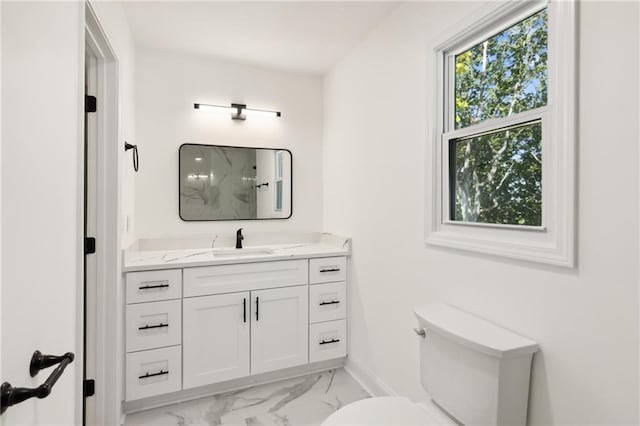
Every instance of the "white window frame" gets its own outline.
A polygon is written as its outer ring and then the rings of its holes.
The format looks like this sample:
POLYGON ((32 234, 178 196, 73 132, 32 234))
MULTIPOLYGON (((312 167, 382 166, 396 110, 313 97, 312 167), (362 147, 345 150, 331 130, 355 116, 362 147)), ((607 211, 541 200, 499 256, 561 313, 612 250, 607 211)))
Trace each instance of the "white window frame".
POLYGON ((433 174, 427 177, 426 194, 426 243, 430 244, 567 267, 575 267, 575 175, 576 71, 576 14, 574 1, 536 0, 490 4, 456 26, 433 47, 435 68, 434 115, 433 131, 427 152, 427 170, 433 170, 433 174), (530 226, 474 223, 450 220, 449 179, 449 141, 474 134, 492 131, 531 121, 540 121, 542 125, 542 185, 542 226, 530 226), (548 90, 547 105, 507 117, 491 119, 460 129, 455 129, 453 106, 449 104, 454 97, 455 54, 465 51, 541 10, 546 7, 548 19, 548 90))

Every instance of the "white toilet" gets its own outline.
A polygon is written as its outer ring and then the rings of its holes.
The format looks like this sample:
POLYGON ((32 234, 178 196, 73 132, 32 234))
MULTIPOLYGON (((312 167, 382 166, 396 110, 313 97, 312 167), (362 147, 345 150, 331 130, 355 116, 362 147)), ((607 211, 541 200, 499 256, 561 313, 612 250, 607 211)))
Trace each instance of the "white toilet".
POLYGON ((526 424, 530 372, 533 354, 539 349, 535 342, 466 312, 445 304, 435 304, 414 309, 421 329, 415 330, 420 336, 420 369, 421 383, 431 397, 431 401, 424 403, 414 403, 403 397, 378 397, 362 400, 348 405, 336 411, 324 422, 324 426, 387 425, 495 425, 514 426, 526 424))

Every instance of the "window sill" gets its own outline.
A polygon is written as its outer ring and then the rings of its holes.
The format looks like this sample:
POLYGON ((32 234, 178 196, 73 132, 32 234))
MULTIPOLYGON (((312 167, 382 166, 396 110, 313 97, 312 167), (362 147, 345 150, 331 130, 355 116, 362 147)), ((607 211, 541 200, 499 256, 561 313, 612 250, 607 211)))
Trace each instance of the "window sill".
POLYGON ((568 241, 556 241, 548 231, 542 231, 532 235, 531 231, 523 230, 504 230, 496 232, 495 228, 477 229, 485 232, 467 232, 469 228, 454 226, 452 230, 450 225, 443 225, 443 229, 432 232, 426 237, 425 243, 429 245, 451 248, 531 262, 547 264, 570 268, 574 267, 573 245, 568 241), (537 238, 529 238, 533 235, 537 238))

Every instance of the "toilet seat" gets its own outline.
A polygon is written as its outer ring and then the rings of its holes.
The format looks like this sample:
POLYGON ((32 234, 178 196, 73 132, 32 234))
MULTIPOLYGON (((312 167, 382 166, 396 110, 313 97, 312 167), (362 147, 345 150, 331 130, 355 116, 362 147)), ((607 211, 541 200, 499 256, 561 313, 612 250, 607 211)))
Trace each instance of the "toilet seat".
POLYGON ((321 425, 326 426, 353 426, 376 425, 429 426, 438 426, 456 424, 445 420, 443 413, 432 404, 417 404, 404 397, 375 397, 354 402, 340 409, 327 418, 321 425), (434 410, 440 411, 437 414, 434 410))

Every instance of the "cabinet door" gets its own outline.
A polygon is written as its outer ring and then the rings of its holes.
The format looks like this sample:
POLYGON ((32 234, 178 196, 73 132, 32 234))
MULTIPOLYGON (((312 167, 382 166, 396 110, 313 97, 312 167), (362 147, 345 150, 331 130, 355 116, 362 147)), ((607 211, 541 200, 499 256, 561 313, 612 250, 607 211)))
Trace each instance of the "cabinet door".
POLYGON ((250 329, 249 292, 227 294, 183 299, 183 388, 185 389, 238 378, 248 376, 250 372, 250 329))
POLYGON ((251 374, 257 374, 290 367, 308 363, 308 286, 297 286, 293 287, 254 291, 251 292, 252 323, 251 340, 251 374))

